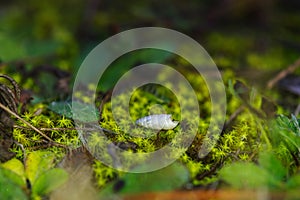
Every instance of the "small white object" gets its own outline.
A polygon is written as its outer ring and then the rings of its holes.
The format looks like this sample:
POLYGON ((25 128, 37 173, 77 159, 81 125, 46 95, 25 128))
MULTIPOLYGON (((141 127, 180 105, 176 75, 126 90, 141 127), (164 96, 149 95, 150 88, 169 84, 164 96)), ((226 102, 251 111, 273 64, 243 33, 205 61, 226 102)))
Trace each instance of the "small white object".
POLYGON ((169 130, 175 128, 178 124, 180 122, 176 121, 172 121, 171 116, 171 114, 154 114, 156 115, 152 115, 146 116, 141 118, 136 121, 136 124, 147 128, 158 130, 169 130))

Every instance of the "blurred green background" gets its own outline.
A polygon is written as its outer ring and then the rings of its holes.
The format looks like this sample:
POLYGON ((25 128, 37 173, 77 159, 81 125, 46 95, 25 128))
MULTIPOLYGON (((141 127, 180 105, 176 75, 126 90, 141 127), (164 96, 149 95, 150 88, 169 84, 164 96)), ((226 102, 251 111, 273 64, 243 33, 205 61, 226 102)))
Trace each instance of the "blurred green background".
MULTIPOLYGON (((172 0, 136 1, 130 0, 126 1, 92 0, 76 0, 60 1, 32 0, 26 1, 16 0, 14 1, 1 1, 0 16, 0 57, 3 62, 8 62, 39 58, 43 56, 48 58, 47 62, 58 65, 63 68, 70 68, 78 66, 82 58, 97 44, 112 35, 127 29, 146 26, 156 26, 174 29, 182 32, 194 38, 202 44, 212 56, 224 55, 220 67, 229 65, 234 68, 242 64, 244 68, 250 65, 260 64, 259 68, 265 68, 258 61, 256 52, 270 60, 278 56, 285 57, 292 57, 296 55, 286 54, 285 49, 299 51, 300 41, 299 31, 300 17, 299 12, 300 2, 296 0, 285 1, 275 0, 247 0, 243 1, 235 0, 208 0, 204 1, 192 0, 186 1, 172 0), (232 63, 226 60, 226 56, 236 56, 238 60, 232 63), (238 62, 240 58, 243 62, 238 62)), ((284 63, 277 63, 273 61, 273 67, 280 68, 284 63)))
POLYGON ((83 60, 90 50, 102 41, 116 33, 133 28, 148 26, 155 26, 173 29, 181 32, 195 39, 205 48, 215 61, 220 70, 232 70, 234 74, 244 77, 251 83, 264 87, 266 82, 278 72, 294 62, 299 57, 300 47, 300 16, 299 12, 300 2, 296 0, 285 1, 281 0, 208 0, 203 1, 193 0, 186 1, 174 0, 135 1, 83 0, 54 1, 38 0, 32 0, 26 1, 17 0, 13 1, 0 1, 0 54, 2 73, 10 73, 18 71, 27 76, 31 75, 27 71, 41 65, 53 66, 66 71, 74 75, 83 60), (9 69, 2 70, 8 65, 9 69))

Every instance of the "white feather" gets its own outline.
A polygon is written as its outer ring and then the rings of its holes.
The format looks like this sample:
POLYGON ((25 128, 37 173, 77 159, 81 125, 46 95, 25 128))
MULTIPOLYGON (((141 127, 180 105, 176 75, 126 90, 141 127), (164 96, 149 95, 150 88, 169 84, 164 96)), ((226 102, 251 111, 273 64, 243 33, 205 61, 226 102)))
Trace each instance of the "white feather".
POLYGON ((136 121, 136 124, 144 127, 157 130, 161 130, 162 129, 167 130, 175 128, 178 124, 180 122, 176 121, 172 121, 171 116, 171 114, 154 114, 156 115, 152 115, 146 116, 141 118, 136 121))

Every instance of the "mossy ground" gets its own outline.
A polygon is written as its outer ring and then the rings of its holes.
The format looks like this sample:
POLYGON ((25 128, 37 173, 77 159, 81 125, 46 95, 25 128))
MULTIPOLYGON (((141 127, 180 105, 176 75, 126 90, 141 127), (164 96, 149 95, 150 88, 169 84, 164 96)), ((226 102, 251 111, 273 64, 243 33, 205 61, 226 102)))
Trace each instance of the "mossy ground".
MULTIPOLYGON (((66 114, 53 112, 48 106, 53 102, 65 102, 70 103, 71 87, 75 72, 88 52, 102 40, 118 32, 143 25, 160 26, 175 29, 192 36, 206 49, 220 70, 226 90, 226 122, 224 128, 214 127, 222 134, 214 136, 219 138, 207 156, 199 159, 199 149, 205 141, 211 115, 211 100, 204 79, 199 76, 183 58, 171 58, 160 52, 153 56, 178 70, 190 83, 196 95, 196 102, 191 97, 191 91, 181 85, 177 85, 182 102, 169 90, 158 85, 148 85, 134 90, 128 102, 127 93, 119 94, 112 99, 106 98, 121 70, 111 71, 104 78, 107 84, 98 86, 96 94, 92 94, 96 86, 87 84, 85 93, 72 94, 78 98, 80 103, 102 106, 99 126, 112 132, 105 132, 106 137, 116 144, 121 145, 130 153, 139 152, 152 152, 169 143, 176 149, 171 156, 176 157, 182 153, 178 160, 186 166, 191 176, 187 188, 204 187, 219 183, 221 189, 224 185, 218 173, 224 167, 236 162, 260 164, 260 153, 265 151, 274 153, 276 159, 269 159, 275 163, 282 163, 288 173, 281 174, 280 185, 285 185, 288 179, 299 172, 299 116, 292 115, 299 103, 299 96, 279 87, 266 89, 267 82, 298 59, 299 55, 299 17, 296 0, 285 3, 274 1, 264 6, 258 1, 247 1, 237 4, 210 2, 201 3, 197 1, 185 2, 176 1, 152 2, 142 1, 138 4, 131 2, 125 5, 128 10, 122 8, 122 12, 115 12, 122 2, 116 1, 110 4, 103 0, 103 5, 94 7, 93 1, 74 0, 70 6, 68 2, 59 1, 39 3, 35 1, 25 2, 5 3, 1 19, 0 42, 0 56, 1 60, 0 73, 9 75, 16 80, 25 91, 35 99, 19 106, 19 116, 41 130, 56 143, 65 145, 66 149, 51 143, 41 135, 16 118, 13 136, 16 142, 11 149, 20 161, 32 152, 41 150, 55 155, 54 163, 58 164, 71 150, 83 145, 77 132, 74 128, 74 121, 66 114), (160 131, 157 135, 145 129, 132 129, 133 122, 146 114, 171 113, 174 120, 180 121, 180 125, 172 130, 160 131), (181 144, 183 138, 176 137, 182 133, 182 125, 191 126, 183 134, 196 134, 192 144, 184 149, 181 144), (180 108, 183 104, 191 107, 199 105, 200 115, 196 112, 181 112, 180 108), (249 86, 244 94, 234 87, 240 80, 249 86), (269 107, 264 102, 276 102, 274 111, 269 107), (95 95, 96 102, 91 102, 91 95, 95 95), (111 103, 116 104, 116 110, 112 109, 111 103), (133 136, 147 136, 147 139, 133 136)), ((94 181, 100 190, 110 183, 125 174, 111 168, 94 158, 93 163, 94 181)), ((143 52, 130 59, 121 59, 114 65, 125 68, 129 65, 135 65, 149 59, 143 52)), ((171 74, 160 74, 156 79, 167 82, 165 86, 173 86, 168 81, 171 74)), ((99 145, 104 140, 95 133, 89 145, 99 145)), ((298 77, 300 71, 297 67, 292 73, 298 77)), ((299 187, 300 183, 295 180, 289 184, 299 187)), ((134 167, 129 159, 126 164, 127 168, 134 167)), ((103 154, 109 159, 113 159, 102 148, 103 154)), ((148 158, 140 157, 141 163, 148 158)))
MULTIPOLYGON (((112 142, 116 143, 134 144, 134 148, 128 148, 127 151, 142 152, 151 152, 161 148, 165 145, 170 143, 171 147, 175 148, 172 156, 176 157, 180 154, 179 160, 188 168, 191 177, 190 181, 195 186, 205 186, 218 180, 217 176, 217 171, 225 164, 238 161, 255 161, 259 152, 267 147, 266 135, 269 131, 267 121, 259 118, 246 108, 234 121, 234 125, 224 130, 218 130, 222 134, 214 136, 219 138, 216 145, 212 148, 210 153, 204 158, 199 159, 199 152, 204 140, 209 125, 211 109, 210 106, 210 98, 208 90, 203 79, 197 74, 186 71, 185 74, 188 78, 195 91, 198 100, 196 102, 191 99, 190 91, 182 85, 177 86, 179 89, 183 103, 188 105, 195 104, 199 105, 201 115, 191 111, 183 113, 180 112, 180 106, 173 93, 169 90, 161 86, 155 85, 148 85, 134 91, 130 99, 129 106, 129 117, 126 109, 127 99, 126 94, 121 94, 117 96, 111 101, 104 104, 99 125, 104 128, 113 131, 114 134, 106 133, 106 135, 112 142), (185 138, 175 136, 182 134, 180 125, 172 130, 161 131, 157 134, 154 134, 150 131, 146 129, 132 129, 132 125, 136 119, 149 114, 158 114, 162 113, 171 113, 174 119, 185 123, 191 128, 188 130, 197 132, 185 132, 184 134, 196 135, 191 145, 186 148, 182 148, 182 142, 185 138), (112 102, 116 109, 112 112, 112 102)), ((76 130, 66 130, 69 128, 75 128, 72 119, 57 114, 47 108, 47 104, 43 103, 38 103, 29 107, 22 117, 36 127, 47 129, 46 134, 56 142, 67 146, 70 148, 75 148, 82 145, 76 130), (50 130, 55 127, 58 130, 50 130)), ((22 128, 14 128, 14 139, 25 147, 26 152, 34 151, 36 149, 43 148, 43 140, 42 136, 26 127, 22 122, 17 121, 16 125, 22 128)), ((109 167, 96 160, 93 166, 98 186, 103 187, 112 180, 118 177, 122 173, 109 167)), ((228 88, 227 95, 227 119, 243 104, 242 100, 236 95, 231 93, 228 88)), ((49 151, 54 152, 58 161, 63 157, 66 152, 63 148, 54 147, 44 147, 49 151)), ((89 141, 90 150, 102 143, 102 138, 94 134, 89 141)), ((228 82, 234 81, 234 77, 231 73, 227 71, 224 77, 224 83, 229 89, 228 82)), ((259 107, 260 95, 256 93, 252 96, 251 105, 259 107)), ((17 158, 22 159, 24 155, 20 147, 16 146, 11 150, 17 154, 17 158)), ((165 81, 172 76, 169 74, 161 74, 159 78, 165 81)), ((111 156, 104 149, 102 153, 98 152, 109 157, 111 156)), ((128 169, 131 167, 130 160, 126 160, 128 169)), ((82 94, 82 103, 87 103, 82 94)), ((139 158, 141 162, 147 158, 139 158)))

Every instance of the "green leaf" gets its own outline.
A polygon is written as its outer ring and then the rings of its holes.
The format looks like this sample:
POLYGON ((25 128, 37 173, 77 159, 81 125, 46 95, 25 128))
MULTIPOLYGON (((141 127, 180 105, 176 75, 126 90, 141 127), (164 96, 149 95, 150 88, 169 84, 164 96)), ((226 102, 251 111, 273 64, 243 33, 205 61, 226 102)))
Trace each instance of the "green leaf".
POLYGON ((24 177, 20 176, 14 172, 8 169, 2 168, 0 168, 0 171, 1 169, 4 176, 5 174, 5 178, 6 177, 12 182, 17 185, 22 187, 25 186, 26 186, 25 180, 24 177))
POLYGON ((40 196, 48 194, 56 189, 64 183, 68 178, 68 173, 63 170, 64 169, 55 168, 46 172, 37 178, 36 182, 35 183, 32 188, 32 191, 33 195, 38 195, 40 196))
POLYGON ((269 152, 262 152, 259 156, 258 163, 259 161, 260 166, 264 168, 267 171, 275 178, 279 181, 283 181, 283 180, 287 173, 287 170, 277 158, 273 153, 269 152))
POLYGON ((286 182, 286 187, 289 189, 299 189, 300 187, 300 174, 296 174, 298 175, 295 175, 288 179, 287 184, 286 182))
POLYGON ((47 107, 51 110, 55 112, 68 118, 73 118, 71 119, 78 120, 84 122, 93 122, 98 120, 97 117, 99 117, 99 111, 93 106, 89 104, 85 104, 78 102, 72 102, 74 103, 66 102, 53 102, 47 107), (72 105, 75 106, 76 111, 77 109, 76 113, 80 113, 81 114, 73 115, 72 110, 72 105))
POLYGON ((300 136, 300 129, 299 122, 295 115, 292 114, 291 117, 291 122, 294 133, 298 136, 300 136))
POLYGON ((24 167, 23 163, 19 160, 15 158, 12 159, 2 164, 2 168, 3 167, 12 171, 18 175, 22 177, 26 176, 25 175, 24 167))
POLYGON ((41 151, 34 151, 29 154, 26 160, 26 164, 25 171, 27 178, 30 180, 31 184, 34 184, 38 177, 42 174, 48 170, 53 167, 54 156, 52 153, 41 151))
POLYGON ((162 169, 155 171, 147 173, 126 173, 122 178, 115 182, 107 186, 101 193, 103 195, 107 195, 117 193, 122 194, 126 194, 133 193, 131 194, 139 193, 159 191, 167 191, 177 189, 181 187, 188 182, 189 178, 189 172, 184 166, 179 163, 173 163, 173 164, 162 169))
POLYGON ((18 177, 14 172, 12 172, 6 169, 0 168, 0 194, 1 200, 19 200, 28 199, 27 197, 17 182, 15 178, 18 177), (13 175, 11 174, 15 174, 15 175, 11 176, 13 175), (13 176, 14 176, 16 177, 13 178, 13 176))
POLYGON ((232 164, 224 167, 220 170, 219 174, 221 179, 228 183, 233 187, 239 189, 244 188, 251 189, 255 189, 262 188, 270 186, 269 182, 273 183, 276 182, 272 176, 265 170, 264 169, 257 166, 253 163, 234 163, 232 164))
POLYGON ((62 115, 68 118, 72 118, 73 116, 72 112, 72 108, 71 103, 67 102, 53 102, 47 107, 54 112, 60 114, 58 115, 62 115))
POLYGON ((273 139, 276 144, 283 142, 284 142, 287 147, 292 151, 296 151, 300 148, 299 125, 298 120, 293 114, 291 118, 291 119, 283 115, 279 115, 276 119, 274 126, 272 126, 273 139))

